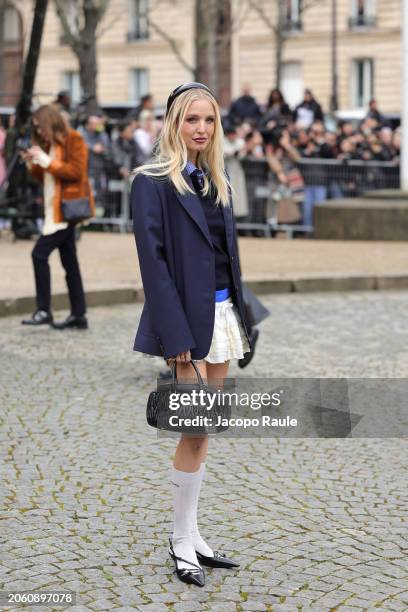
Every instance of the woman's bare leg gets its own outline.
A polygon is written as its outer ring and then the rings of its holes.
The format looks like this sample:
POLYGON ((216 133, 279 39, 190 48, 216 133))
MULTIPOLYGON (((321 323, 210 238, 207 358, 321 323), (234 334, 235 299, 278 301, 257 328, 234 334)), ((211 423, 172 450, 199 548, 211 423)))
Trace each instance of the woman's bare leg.
MULTIPOLYGON (((214 553, 212 549, 202 537, 200 533, 197 520, 198 508, 198 503, 200 494, 201 484, 205 475, 205 462, 207 454, 208 442, 208 436, 205 438, 200 438, 198 444, 205 440, 202 444, 201 449, 195 456, 194 459, 190 459, 191 462, 199 472, 194 500, 194 504, 192 510, 193 519, 191 527, 191 536, 195 551, 207 557, 213 557, 214 553), (196 462, 199 457, 201 464, 196 462)), ((206 371, 208 383, 211 388, 222 389, 224 380, 227 374, 229 362, 218 364, 211 364, 206 361, 206 371)), ((190 452, 191 444, 194 444, 194 438, 188 441, 188 450, 186 450, 185 457, 190 452)), ((184 443, 181 441, 178 448, 184 443)))
MULTIPOLYGON (((198 501, 202 482, 205 472, 205 465, 208 449, 208 435, 196 437, 182 434, 177 447, 173 464, 173 481, 178 487, 175 500, 180 498, 181 491, 180 486, 185 488, 183 499, 179 500, 179 504, 175 501, 175 528, 173 532, 176 554, 187 560, 196 562, 196 551, 207 557, 213 557, 213 551, 201 536, 197 522, 198 501), (182 506, 177 511, 178 506, 182 506)), ((229 362, 217 364, 211 364, 205 361, 195 362, 201 374, 208 384, 221 390, 229 367, 229 362)), ((191 364, 185 364, 177 362, 177 381, 188 381, 196 378, 196 374, 191 364)))
POLYGON ((215 386, 223 388, 223 384, 228 372, 229 366, 229 361, 224 362, 215 364, 213 363, 205 362, 206 364, 207 377, 209 386, 215 386))
MULTIPOLYGON (((193 436, 186 434, 182 434, 177 447, 173 464, 175 469, 186 472, 195 472, 200 469, 200 464, 206 460, 208 449, 208 435, 198 436, 193 436)), ((189 364, 177 363, 177 377, 179 381, 188 381, 197 378, 194 368, 189 364)), ((202 377, 205 381, 207 377, 206 362, 202 360, 195 362, 202 377)))
MULTIPOLYGON (((198 565, 193 534, 193 530, 195 526, 198 500, 198 490, 200 483, 201 471, 201 464, 206 458, 208 446, 208 435, 196 437, 186 434, 182 434, 177 447, 173 463, 172 478, 174 497, 174 520, 172 540, 173 548, 176 555, 185 561, 178 561, 176 566, 180 569, 190 569, 198 565)), ((177 378, 179 382, 194 380, 197 376, 191 364, 177 362, 177 378)), ((196 362, 202 378, 206 379, 206 368, 205 361, 196 362)))

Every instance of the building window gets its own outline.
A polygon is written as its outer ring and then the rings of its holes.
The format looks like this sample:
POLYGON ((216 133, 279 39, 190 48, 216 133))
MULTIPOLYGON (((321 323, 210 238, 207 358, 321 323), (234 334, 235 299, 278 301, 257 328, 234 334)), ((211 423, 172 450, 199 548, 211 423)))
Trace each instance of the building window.
POLYGON ((132 69, 131 76, 130 99, 131 104, 139 104, 140 100, 142 96, 148 93, 149 87, 148 70, 142 68, 132 69))
POLYGON ((284 7, 284 13, 283 17, 284 21, 284 29, 287 31, 298 31, 302 30, 302 22, 301 18, 302 6, 302 0, 285 0, 284 7))
POLYGON ((351 9, 351 16, 349 19, 349 27, 352 29, 360 28, 375 27, 376 23, 376 0, 352 0, 351 9))
POLYGON ((20 13, 16 8, 7 2, 0 2, 0 82, 1 86, 0 105, 7 106, 15 106, 19 100, 22 81, 23 67, 23 43, 22 22, 20 13))
POLYGON ((16 9, 13 6, 7 5, 2 9, 0 11, 1 31, 1 38, 4 43, 8 43, 19 42, 21 37, 21 33, 20 16, 16 9))
POLYGON ((148 18, 149 0, 129 0, 129 18, 130 28, 128 34, 128 40, 134 40, 147 39, 149 36, 148 18))
POLYGON ((293 108, 299 104, 302 100, 304 88, 302 70, 302 66, 300 62, 285 62, 282 64, 281 83, 281 88, 283 96, 288 105, 293 108))
POLYGON ((372 59, 358 59, 353 60, 352 69, 352 78, 351 83, 352 91, 351 95, 353 108, 358 109, 362 109, 367 107, 370 99, 374 96, 374 67, 372 59))
POLYGON ((68 91, 71 99, 72 104, 76 105, 80 102, 81 98, 81 88, 80 84, 79 73, 75 71, 66 71, 63 75, 63 89, 68 91))

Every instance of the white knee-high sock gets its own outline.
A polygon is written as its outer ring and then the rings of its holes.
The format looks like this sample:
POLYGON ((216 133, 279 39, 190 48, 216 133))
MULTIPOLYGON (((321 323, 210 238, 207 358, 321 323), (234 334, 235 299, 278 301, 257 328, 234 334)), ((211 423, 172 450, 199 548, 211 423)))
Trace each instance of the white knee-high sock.
POLYGON ((200 494, 201 486, 205 473, 205 469, 206 465, 205 462, 202 462, 200 467, 199 474, 199 478, 196 482, 194 501, 193 515, 192 520, 192 529, 191 533, 192 537, 192 540, 195 550, 203 555, 213 557, 213 551, 207 544, 200 535, 197 522, 198 502, 200 494))
MULTIPOLYGON (((199 565, 192 540, 191 534, 193 523, 196 484, 200 477, 200 470, 191 473, 178 470, 173 467, 171 480, 173 485, 174 497, 174 523, 172 541, 175 554, 180 557, 197 565, 199 565)), ((177 567, 180 569, 196 569, 191 565, 177 560, 177 567)))

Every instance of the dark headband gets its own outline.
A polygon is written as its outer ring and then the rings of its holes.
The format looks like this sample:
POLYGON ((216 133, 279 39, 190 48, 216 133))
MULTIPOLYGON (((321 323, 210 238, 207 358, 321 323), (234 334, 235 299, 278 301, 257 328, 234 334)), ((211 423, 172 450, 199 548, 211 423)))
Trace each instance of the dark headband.
POLYGON ((179 86, 173 90, 168 98, 167 103, 166 113, 167 115, 174 101, 180 94, 192 89, 202 89, 213 95, 210 89, 205 85, 201 83, 197 82, 190 82, 179 86))

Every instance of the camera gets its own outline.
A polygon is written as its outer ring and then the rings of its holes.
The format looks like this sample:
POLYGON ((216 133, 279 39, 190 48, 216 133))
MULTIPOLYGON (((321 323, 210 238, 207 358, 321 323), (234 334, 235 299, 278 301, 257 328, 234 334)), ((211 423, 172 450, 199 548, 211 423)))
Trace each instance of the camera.
POLYGON ((25 151, 31 147, 32 143, 30 135, 25 135, 21 136, 17 139, 16 144, 17 149, 21 151, 25 151))
POLYGON ((263 140, 264 145, 268 145, 271 144, 275 148, 279 147, 281 138, 282 138, 283 134, 287 127, 287 124, 281 124, 271 129, 261 130, 261 133, 263 140))

